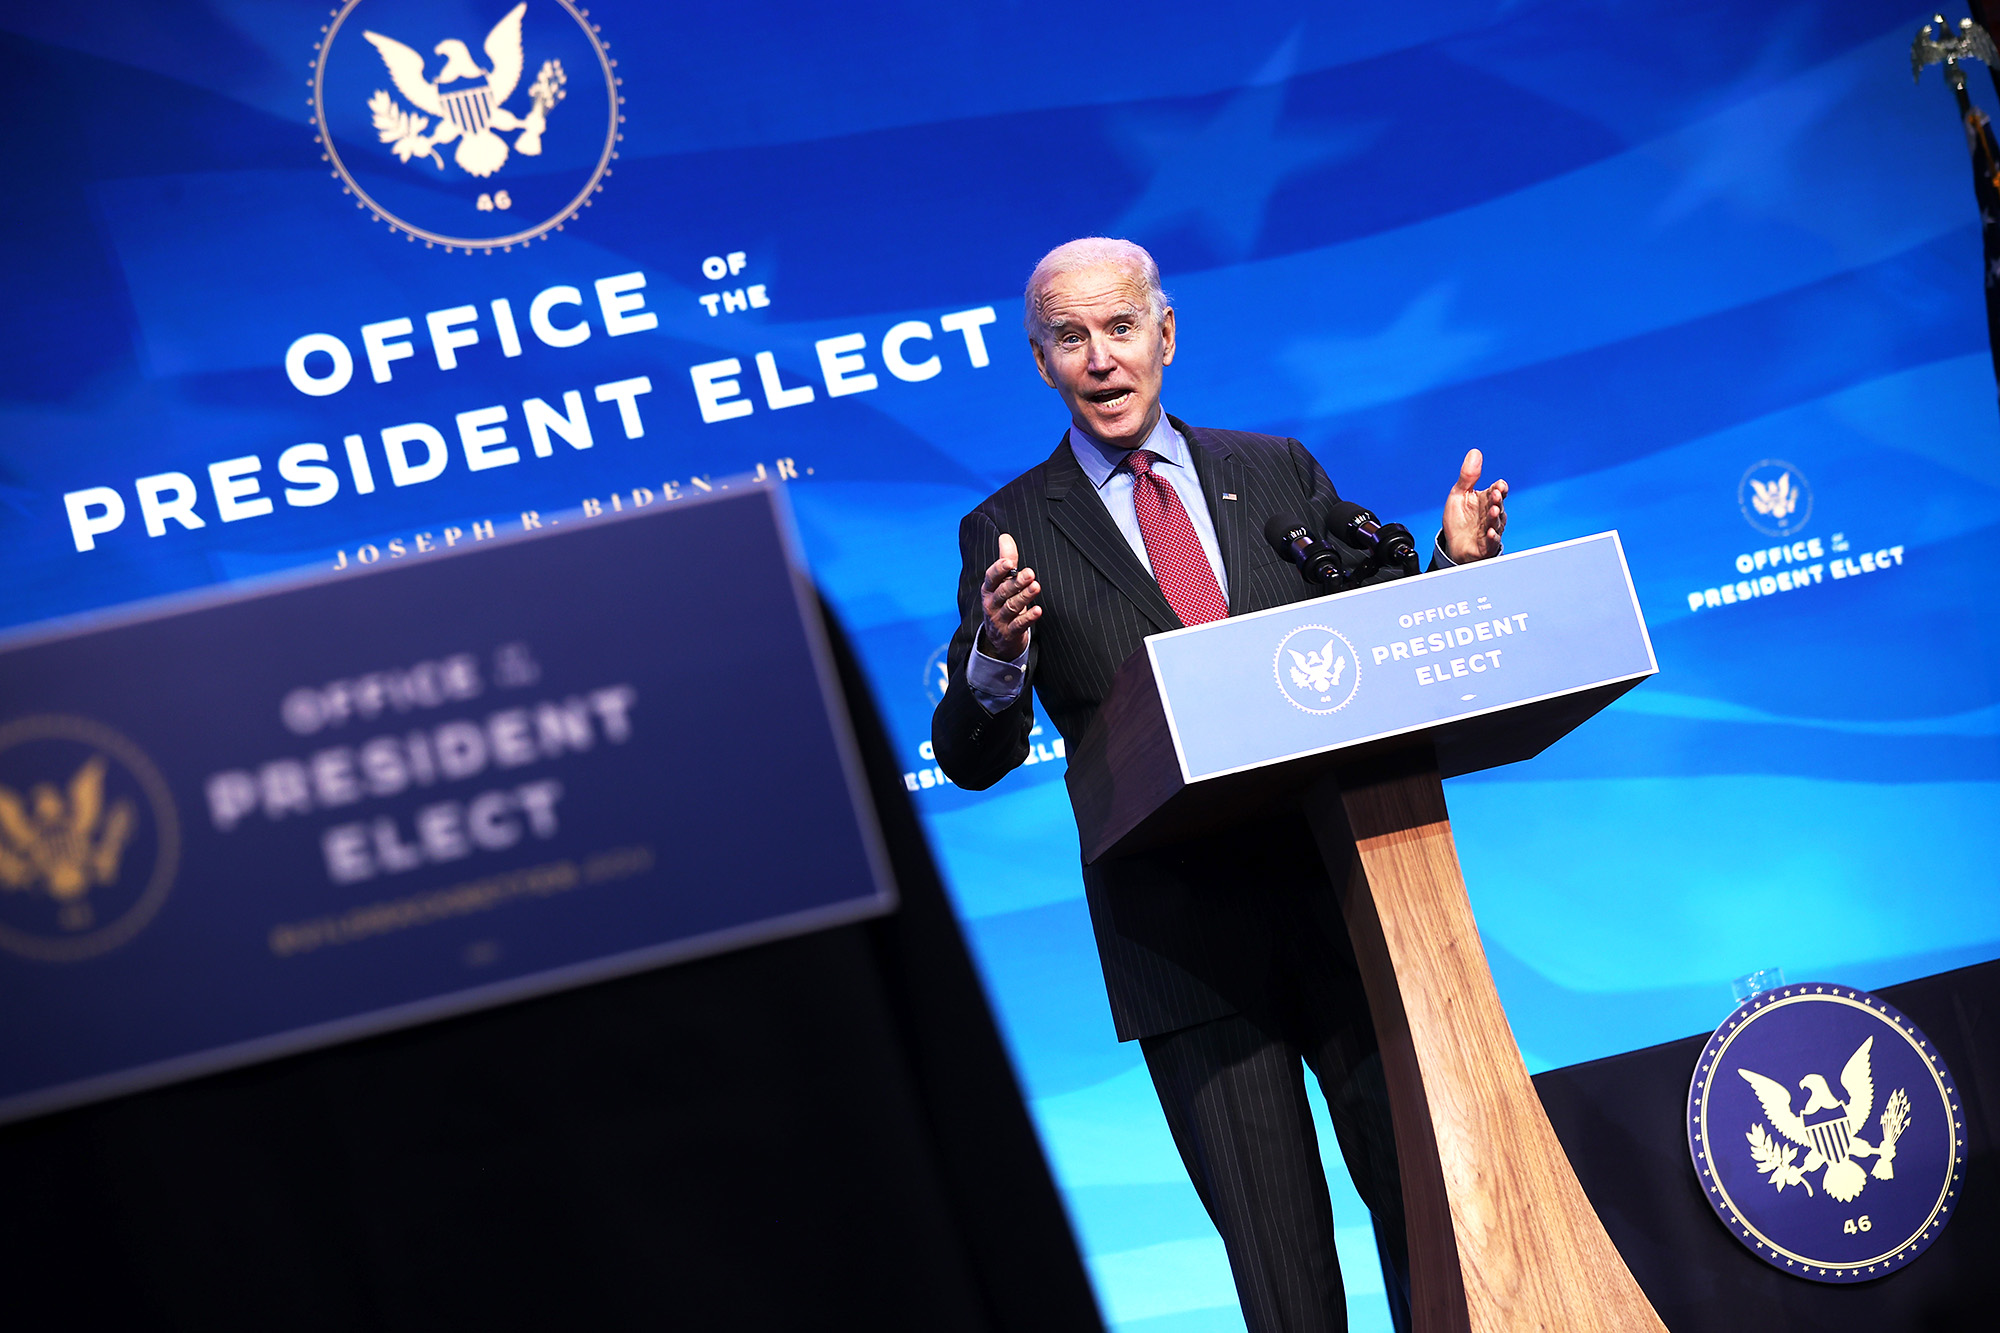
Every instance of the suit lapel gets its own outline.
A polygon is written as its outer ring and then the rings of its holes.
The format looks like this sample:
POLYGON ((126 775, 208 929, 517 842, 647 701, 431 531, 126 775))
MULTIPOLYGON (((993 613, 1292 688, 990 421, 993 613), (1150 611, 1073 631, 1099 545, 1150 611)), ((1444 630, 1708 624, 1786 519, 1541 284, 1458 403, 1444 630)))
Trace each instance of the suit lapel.
POLYGON ((1252 505, 1243 498, 1248 492, 1248 478, 1242 463, 1204 431, 1193 429, 1173 417, 1167 418, 1187 441, 1217 535, 1219 550, 1230 587, 1229 603, 1231 614, 1237 613, 1239 600, 1247 606, 1247 574, 1253 549, 1249 529, 1254 511, 1252 505))
POLYGON ((1069 447, 1066 431, 1054 454, 1049 458, 1045 491, 1052 523, 1076 546, 1080 553, 1162 631, 1182 627, 1155 580, 1136 556, 1069 447))

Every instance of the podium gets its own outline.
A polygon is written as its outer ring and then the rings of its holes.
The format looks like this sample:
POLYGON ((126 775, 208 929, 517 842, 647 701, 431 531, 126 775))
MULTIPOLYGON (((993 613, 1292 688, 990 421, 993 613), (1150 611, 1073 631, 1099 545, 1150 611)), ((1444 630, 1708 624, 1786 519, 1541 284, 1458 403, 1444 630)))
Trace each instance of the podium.
POLYGON ((1155 636, 1123 666, 1091 730, 1071 752, 1067 778, 1086 862, 1117 858, 1296 804, 1310 824, 1337 890, 1369 997, 1390 1091, 1409 1236, 1414 1326, 1419 1332, 1665 1330, 1588 1203, 1530 1081, 1491 979, 1455 850, 1440 779, 1532 757, 1658 669, 1617 536, 1607 533, 1155 636))
POLYGON ((720 480, 714 493, 279 586, 206 592, 0 649, 0 784, 46 805, 97 782, 97 809, 126 827, 122 850, 79 836, 100 868, 73 901, 95 908, 95 930, 63 927, 53 893, 0 886, 0 1245, 9 1328, 801 1329, 847 1309, 875 1328, 1102 1333, 1087 1277, 1000 1038, 857 659, 805 579, 781 488, 720 480), (292 771, 302 776, 273 814, 227 800, 237 781, 292 771), (363 790, 371 753, 424 776, 363 790))

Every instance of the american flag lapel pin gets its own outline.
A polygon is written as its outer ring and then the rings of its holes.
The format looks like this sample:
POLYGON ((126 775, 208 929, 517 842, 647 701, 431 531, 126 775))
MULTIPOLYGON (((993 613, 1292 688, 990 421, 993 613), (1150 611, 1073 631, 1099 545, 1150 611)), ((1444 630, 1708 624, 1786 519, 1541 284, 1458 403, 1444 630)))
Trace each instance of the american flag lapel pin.
POLYGON ((1235 493, 1227 492, 1222 493, 1222 499, 1228 501, 1236 501, 1238 498, 1235 493))

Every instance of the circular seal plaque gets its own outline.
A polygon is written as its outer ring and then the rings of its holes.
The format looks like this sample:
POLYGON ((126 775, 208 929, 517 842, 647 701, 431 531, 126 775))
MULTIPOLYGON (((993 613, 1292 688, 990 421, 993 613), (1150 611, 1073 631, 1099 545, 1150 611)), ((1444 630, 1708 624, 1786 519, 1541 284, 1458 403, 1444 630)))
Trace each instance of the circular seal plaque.
POLYGON ((1340 632, 1322 624, 1308 624, 1294 629, 1281 640, 1273 660, 1273 672, 1278 688, 1290 703, 1308 713, 1323 715, 1336 713, 1350 703, 1358 689, 1360 677, 1360 654, 1340 632))
POLYGON ((1809 482, 1795 465, 1780 459, 1762 459, 1748 468, 1739 480, 1738 502, 1745 519, 1762 534, 1788 539, 1805 526, 1813 513, 1813 494, 1809 482))
POLYGON ((345 0, 333 12, 314 51, 311 104, 316 137, 332 175, 368 214, 414 239, 465 253, 506 251, 560 228, 601 190, 620 137, 621 82, 596 23, 571 0, 345 0))
POLYGON ((0 950, 42 962, 69 962, 101 954, 130 940, 155 916, 173 883, 179 859, 179 822, 168 786, 148 757, 122 735, 85 718, 39 714, 0 724, 0 950))
POLYGON ((1693 1167, 1718 1218, 1760 1259, 1796 1276, 1831 1284, 1864 1281, 1895 1271, 1923 1252, 1942 1230, 1957 1202, 1964 1166, 1963 1114, 1950 1073, 1923 1033, 1893 1006, 1866 992, 1833 985, 1799 984, 1753 996, 1716 1030, 1698 1061, 1689 1096, 1688 1131, 1693 1167))

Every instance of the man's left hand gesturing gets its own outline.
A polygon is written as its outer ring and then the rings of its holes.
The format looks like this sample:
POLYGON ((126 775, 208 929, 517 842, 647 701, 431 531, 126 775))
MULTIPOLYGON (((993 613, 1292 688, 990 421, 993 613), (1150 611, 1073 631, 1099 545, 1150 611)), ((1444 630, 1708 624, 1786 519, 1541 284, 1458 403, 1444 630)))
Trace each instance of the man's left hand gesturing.
POLYGON ((1483 464, 1482 452, 1475 447, 1466 454, 1460 474, 1445 503, 1442 526, 1444 553, 1455 563, 1462 564, 1490 557, 1500 552, 1507 519, 1504 505, 1509 483, 1500 479, 1484 489, 1477 488, 1483 464))

